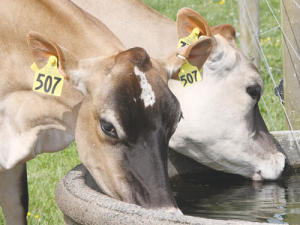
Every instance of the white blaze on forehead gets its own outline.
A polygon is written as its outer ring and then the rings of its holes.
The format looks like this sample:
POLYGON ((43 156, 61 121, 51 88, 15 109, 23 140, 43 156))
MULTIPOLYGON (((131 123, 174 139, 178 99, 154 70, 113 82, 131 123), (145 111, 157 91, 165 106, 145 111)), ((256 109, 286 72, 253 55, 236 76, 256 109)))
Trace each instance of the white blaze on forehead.
POLYGON ((145 108, 146 108, 149 106, 153 106, 153 105, 155 102, 155 94, 153 90, 152 91, 152 87, 147 81, 145 73, 139 70, 137 66, 135 66, 134 69, 135 74, 140 77, 140 83, 142 91, 140 99, 141 98, 144 102, 145 108))

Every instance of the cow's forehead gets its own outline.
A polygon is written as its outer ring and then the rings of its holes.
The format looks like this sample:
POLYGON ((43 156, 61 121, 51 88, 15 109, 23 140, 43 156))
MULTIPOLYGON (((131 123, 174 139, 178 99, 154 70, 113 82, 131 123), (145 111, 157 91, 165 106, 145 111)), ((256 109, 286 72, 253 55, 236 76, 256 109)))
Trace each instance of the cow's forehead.
POLYGON ((126 135, 130 134, 131 138, 129 139, 135 139, 140 134, 146 131, 145 129, 154 130, 159 126, 166 126, 173 122, 176 117, 180 109, 179 102, 169 89, 167 85, 159 75, 150 71, 144 72, 133 66, 132 70, 127 70, 125 74, 118 74, 111 75, 109 79, 113 87, 111 91, 107 91, 102 98, 103 103, 100 109, 99 116, 102 117, 107 117, 108 113, 110 117, 105 119, 112 120, 116 120, 126 135))
POLYGON ((254 64, 238 49, 235 49, 237 69, 239 74, 241 75, 241 77, 247 85, 248 86, 253 86, 258 85, 262 87, 263 87, 263 81, 261 76, 258 70, 254 64))
POLYGON ((133 108, 138 107, 140 111, 149 111, 158 110, 161 108, 161 104, 176 99, 172 94, 166 83, 156 71, 149 70, 145 72, 142 71, 135 66, 131 69, 126 71, 122 74, 112 74, 109 79, 110 79, 112 89, 106 92, 104 95, 106 99, 105 101, 111 105, 133 108))
MULTIPOLYGON (((214 50, 215 54, 212 59, 214 63, 220 60, 221 65, 215 65, 219 70, 228 75, 233 74, 237 73, 235 74, 244 81, 242 82, 248 85, 258 85, 263 86, 263 82, 261 76, 259 72, 253 63, 243 54, 241 50, 234 45, 229 43, 223 36, 218 34, 214 36, 217 40, 218 44, 214 50)), ((209 65, 209 63, 206 64, 209 65)))

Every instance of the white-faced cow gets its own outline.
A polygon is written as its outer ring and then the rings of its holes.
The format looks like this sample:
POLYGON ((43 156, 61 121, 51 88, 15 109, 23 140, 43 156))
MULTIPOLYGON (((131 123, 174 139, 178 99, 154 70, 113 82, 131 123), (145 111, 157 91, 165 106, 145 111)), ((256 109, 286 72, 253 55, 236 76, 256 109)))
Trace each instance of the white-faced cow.
POLYGON ((183 88, 180 82, 170 79, 169 86, 180 102, 182 108, 184 120, 180 123, 170 142, 170 147, 179 152, 205 165, 214 169, 241 175, 255 180, 270 179, 277 179, 283 171, 285 163, 285 156, 276 148, 259 111, 258 102, 263 91, 263 84, 260 74, 253 64, 243 54, 237 47, 235 40, 235 29, 230 25, 220 25, 210 29, 205 20, 193 10, 185 8, 179 11, 177 19, 177 31, 175 22, 160 14, 139 0, 73 0, 79 5, 98 18, 112 30, 128 48, 134 45, 143 46, 152 56, 161 57, 165 55, 178 44, 178 39, 188 36, 194 27, 200 27, 201 35, 214 36, 214 43, 211 54, 203 67, 203 81, 183 88), (183 31, 183 27, 188 28, 183 31))
MULTIPOLYGON (((187 57, 202 57, 201 46, 205 45, 208 53, 211 46, 211 39, 200 40, 182 49, 170 51, 170 55, 163 60, 151 59, 143 48, 125 49, 119 40, 99 21, 68 0, 1 0, 0 5, 1 14, 0 27, 0 139, 0 202, 8 225, 26 224, 28 201, 26 170, 25 162, 44 152, 54 152, 64 149, 75 138, 80 158, 103 191, 111 197, 148 208, 154 208, 168 211, 179 212, 171 192, 167 172, 167 154, 168 142, 176 127, 181 115, 179 102, 169 89, 166 82, 173 72, 176 74, 185 61, 177 56, 178 54, 187 57), (57 65, 61 74, 65 76, 61 96, 55 96, 33 91, 33 82, 36 75, 30 68, 34 61, 40 70, 48 63, 51 68, 57 65)), ((59 80, 40 72, 37 77, 38 86, 34 90, 54 91, 54 86, 59 80)), ((197 62, 198 68, 203 66, 197 62)))

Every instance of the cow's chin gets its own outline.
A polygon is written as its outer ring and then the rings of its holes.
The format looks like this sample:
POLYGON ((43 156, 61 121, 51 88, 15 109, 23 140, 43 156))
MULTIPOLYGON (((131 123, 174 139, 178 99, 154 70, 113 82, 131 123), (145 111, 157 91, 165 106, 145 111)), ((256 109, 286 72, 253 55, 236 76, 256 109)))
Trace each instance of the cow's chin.
POLYGON ((247 151, 236 151, 239 153, 244 153, 242 154, 233 154, 232 149, 238 149, 231 147, 232 148, 216 147, 210 148, 206 146, 201 145, 197 145, 196 142, 192 142, 185 145, 180 146, 178 143, 171 140, 171 148, 184 155, 185 155, 206 166, 216 170, 228 173, 241 175, 241 176, 255 181, 270 180, 274 180, 279 179, 284 169, 285 165, 285 156, 280 152, 273 153, 269 153, 263 156, 264 157, 253 154, 248 154, 247 151), (224 151, 221 152, 215 149, 221 149, 224 151))

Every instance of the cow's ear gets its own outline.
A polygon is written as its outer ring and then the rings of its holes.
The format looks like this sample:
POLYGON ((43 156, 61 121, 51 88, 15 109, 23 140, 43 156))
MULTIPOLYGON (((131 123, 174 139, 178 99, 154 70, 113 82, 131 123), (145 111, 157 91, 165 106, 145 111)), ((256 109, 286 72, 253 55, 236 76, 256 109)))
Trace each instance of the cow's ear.
POLYGON ((177 75, 181 67, 187 59, 191 65, 196 66, 200 70, 204 64, 208 57, 211 51, 213 40, 210 28, 208 24, 204 18, 194 11, 188 8, 184 8, 179 10, 177 16, 177 30, 178 40, 189 36, 195 28, 198 28, 200 32, 199 35, 199 40, 187 46, 179 48, 175 53, 176 57, 172 54, 168 56, 167 62, 169 77, 175 79, 179 79, 177 75))
POLYGON ((218 34, 222 36, 231 44, 236 46, 236 32, 233 26, 229 24, 225 24, 221 25, 218 25, 211 28, 213 35, 217 35, 218 34))
POLYGON ((47 63, 50 56, 54 56, 57 58, 58 64, 58 68, 62 75, 67 79, 69 79, 65 72, 66 68, 71 69, 76 66, 76 65, 78 61, 76 57, 70 52, 66 49, 62 47, 57 45, 55 42, 44 36, 36 32, 31 31, 33 32, 29 32, 27 39, 28 45, 34 60, 38 67, 39 68, 43 68, 47 63))
POLYGON ((190 35, 194 28, 199 28, 200 32, 199 37, 202 36, 212 37, 212 35, 210 27, 205 19, 196 12, 191 9, 187 8, 183 8, 178 11, 177 16, 177 33, 178 39, 184 38, 190 35))
POLYGON ((179 80, 178 75, 180 69, 187 60, 191 65, 195 66, 200 70, 204 64, 208 57, 211 51, 212 45, 212 38, 210 37, 203 37, 197 41, 187 46, 183 47, 180 48, 168 55, 165 60, 168 73, 168 79, 174 79, 179 80))
POLYGON ((77 73, 78 69, 78 59, 69 51, 61 46, 57 45, 55 42, 44 36, 36 32, 30 32, 28 35, 28 45, 32 54, 34 61, 38 67, 38 68, 42 68, 46 65, 48 61, 50 56, 56 56, 58 63, 57 67, 59 71, 71 84, 75 88, 80 91, 85 95, 87 92, 84 78, 83 74, 77 73))

